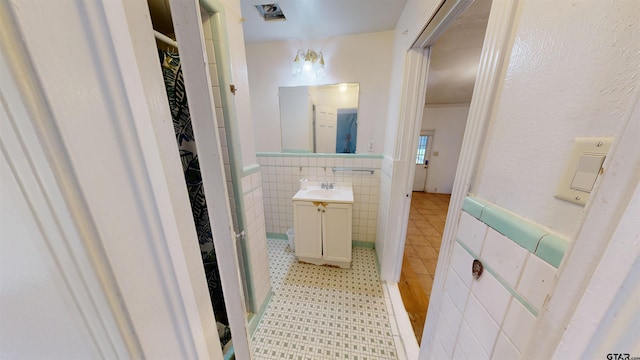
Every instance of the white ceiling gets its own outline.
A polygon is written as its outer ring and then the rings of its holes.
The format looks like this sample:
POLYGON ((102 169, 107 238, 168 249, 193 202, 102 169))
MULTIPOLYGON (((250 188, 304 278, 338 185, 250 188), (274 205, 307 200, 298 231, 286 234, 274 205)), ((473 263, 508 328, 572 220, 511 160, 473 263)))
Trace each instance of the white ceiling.
POLYGON ((335 36, 393 30, 407 0, 241 0, 241 9, 245 22, 243 26, 245 42, 249 43, 274 41, 323 39, 335 36), (265 22, 253 5, 278 3, 284 13, 286 20, 265 22))
MULTIPOLYGON (((393 30, 407 0, 283 0, 277 1, 286 16, 287 20, 265 22, 253 5, 269 3, 273 0, 241 0, 242 12, 245 22, 243 26, 246 43, 260 42, 319 39, 342 35, 393 30)), ((491 0, 475 0, 454 22, 432 47, 426 99, 425 104, 451 104, 470 103, 491 4, 491 0)))
POLYGON ((426 104, 453 104, 470 103, 477 71, 491 4, 491 0, 475 0, 454 22, 436 42, 431 49, 426 98, 426 104))
MULTIPOLYGON (((249 43, 257 42, 325 39, 335 36, 393 30, 407 0, 281 0, 277 1, 287 19, 283 21, 265 22, 253 5, 269 3, 276 0, 241 0, 242 15, 245 19, 243 26, 245 41, 249 43)), ((491 4, 491 0, 475 0, 454 22, 432 47, 425 104, 453 104, 470 103, 491 4)), ((173 32, 167 0, 148 0, 155 28, 167 35, 173 32)))

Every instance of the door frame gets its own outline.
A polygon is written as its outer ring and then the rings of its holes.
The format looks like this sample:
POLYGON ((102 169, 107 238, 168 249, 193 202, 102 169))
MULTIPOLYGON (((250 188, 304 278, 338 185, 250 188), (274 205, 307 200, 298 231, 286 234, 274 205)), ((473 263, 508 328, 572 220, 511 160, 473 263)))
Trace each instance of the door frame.
MULTIPOLYGON (((429 350, 432 346, 437 320, 443 300, 446 270, 449 266, 455 240, 455 234, 463 201, 469 190, 474 177, 480 155, 484 145, 484 139, 499 90, 499 81, 504 75, 504 64, 510 54, 510 42, 518 1, 493 0, 491 11, 463 140, 439 256, 420 348, 419 359, 427 358, 429 350)), ((404 97, 401 104, 401 121, 407 124, 400 132, 400 142, 396 149, 396 159, 406 158, 406 154, 415 154, 424 107, 424 96, 426 92, 430 47, 451 23, 471 2, 463 0, 447 0, 429 23, 408 52, 407 57, 403 89, 404 97), (444 15, 437 16, 442 10, 444 15), (413 141, 405 141, 411 137, 413 141)), ((415 170, 415 166, 408 166, 404 172, 393 178, 391 188, 402 187, 408 196, 391 198, 391 202, 403 202, 403 227, 391 237, 399 239, 394 250, 395 256, 391 278, 397 282, 400 277, 410 206, 410 197, 415 170)))

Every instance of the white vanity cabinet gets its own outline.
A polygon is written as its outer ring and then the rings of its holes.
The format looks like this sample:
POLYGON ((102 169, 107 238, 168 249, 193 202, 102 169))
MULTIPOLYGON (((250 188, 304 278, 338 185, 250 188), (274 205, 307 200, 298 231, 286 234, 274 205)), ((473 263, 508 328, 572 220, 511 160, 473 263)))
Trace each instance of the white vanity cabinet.
POLYGON ((326 264, 350 269, 351 263, 352 233, 352 202, 336 202, 316 200, 298 200, 294 197, 293 205, 294 209, 295 253, 299 261, 320 265, 326 264))

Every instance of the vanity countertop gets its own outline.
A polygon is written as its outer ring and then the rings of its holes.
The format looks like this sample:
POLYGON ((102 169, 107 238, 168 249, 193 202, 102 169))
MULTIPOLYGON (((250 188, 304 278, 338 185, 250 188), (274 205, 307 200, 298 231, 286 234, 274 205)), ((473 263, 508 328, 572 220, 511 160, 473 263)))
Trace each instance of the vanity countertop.
POLYGON ((351 184, 339 183, 335 185, 333 189, 322 189, 320 183, 316 184, 309 184, 306 189, 300 189, 292 198, 293 201, 313 201, 331 203, 353 203, 354 201, 353 192, 351 184))

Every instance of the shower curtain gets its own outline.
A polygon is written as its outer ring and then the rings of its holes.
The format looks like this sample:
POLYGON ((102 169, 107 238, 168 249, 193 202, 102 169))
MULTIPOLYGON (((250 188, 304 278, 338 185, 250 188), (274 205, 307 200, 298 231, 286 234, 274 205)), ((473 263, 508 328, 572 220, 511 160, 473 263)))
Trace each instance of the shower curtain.
POLYGON ((357 122, 357 110, 349 109, 338 109, 337 118, 336 152, 337 153, 356 153, 357 122))
MULTIPOLYGON (((204 266, 213 308, 216 320, 228 326, 228 321, 223 297, 219 271, 214 247, 210 221, 208 216, 207 207, 192 126, 180 62, 178 54, 158 49, 158 51, 171 112, 176 139, 178 146, 187 188, 204 266)), ((223 345, 231 338, 227 327, 224 335, 220 333, 221 337, 227 337, 226 341, 223 339, 223 345)))

